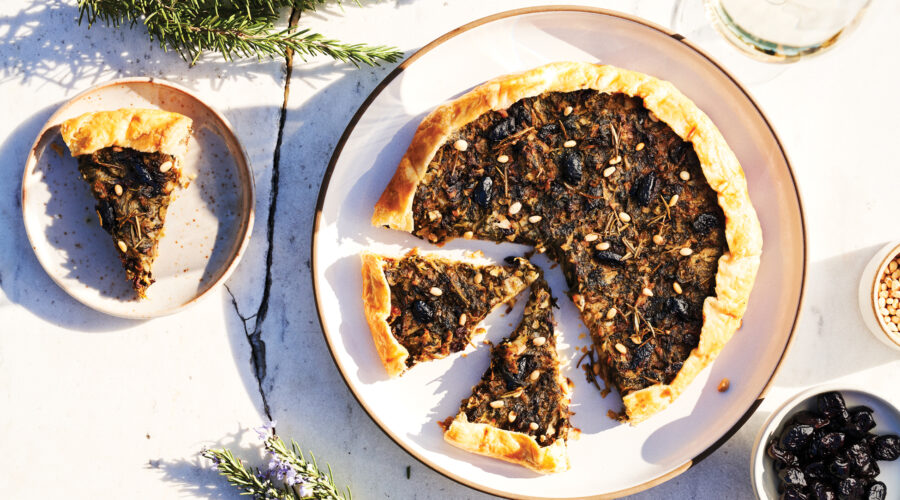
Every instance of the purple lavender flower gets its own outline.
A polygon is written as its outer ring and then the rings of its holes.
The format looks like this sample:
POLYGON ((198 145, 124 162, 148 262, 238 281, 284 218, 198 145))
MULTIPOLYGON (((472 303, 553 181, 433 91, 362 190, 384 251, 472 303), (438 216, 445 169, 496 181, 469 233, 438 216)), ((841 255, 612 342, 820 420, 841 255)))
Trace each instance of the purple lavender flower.
POLYGON ((303 482, 300 483, 298 493, 301 498, 312 497, 314 494, 313 484, 303 482))
POLYGON ((253 428, 260 440, 265 440, 271 435, 272 431, 277 424, 277 420, 272 420, 259 427, 253 428))
POLYGON ((298 482, 298 476, 297 472, 294 468, 290 467, 285 471, 284 480, 286 484, 293 485, 298 482))

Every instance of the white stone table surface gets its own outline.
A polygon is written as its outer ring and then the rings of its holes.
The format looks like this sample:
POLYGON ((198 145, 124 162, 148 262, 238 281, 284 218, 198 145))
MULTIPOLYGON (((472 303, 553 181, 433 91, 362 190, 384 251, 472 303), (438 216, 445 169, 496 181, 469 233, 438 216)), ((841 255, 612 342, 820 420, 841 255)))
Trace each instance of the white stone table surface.
MULTIPOLYGON (((351 395, 329 355, 315 311, 310 273, 309 238, 317 193, 332 150, 353 113, 392 67, 356 69, 326 60, 296 61, 289 82, 282 60, 226 62, 208 56, 192 67, 147 41, 144 31, 77 26, 75 1, 8 0, 0 3, 0 362, 0 498, 239 498, 197 455, 203 446, 235 446, 252 455, 255 437, 251 429, 271 417, 277 420, 279 435, 295 437, 334 467, 339 484, 350 484, 357 498, 482 498, 486 496, 443 477, 408 455, 377 428, 351 395), (127 321, 99 314, 70 298, 44 272, 27 243, 21 213, 21 177, 27 152, 42 124, 61 103, 91 85, 121 76, 158 76, 186 86, 228 116, 251 158, 257 189, 257 224, 242 264, 224 288, 182 313, 149 321, 127 321), (274 163, 286 85, 289 89, 278 164, 274 163), (252 362, 251 338, 266 345, 256 352, 260 370, 252 362), (278 172, 277 197, 272 198, 273 172, 278 172)), ((759 411, 724 446, 685 474, 633 498, 751 498, 748 454, 765 417, 787 397, 810 385, 840 379, 867 386, 900 404, 899 357, 868 334, 856 310, 856 287, 862 267, 880 244, 900 237, 897 217, 899 120, 900 46, 900 3, 878 0, 858 31, 827 54, 789 66, 769 66, 743 57, 701 23, 674 26, 713 54, 748 87, 774 124, 792 161, 805 204, 810 259, 805 303, 792 347, 759 411)), ((441 34, 477 18, 512 8, 553 2, 528 0, 404 0, 372 2, 328 7, 318 13, 302 15, 299 23, 343 40, 395 45, 410 54, 441 34)), ((673 1, 622 0, 584 3, 629 12, 671 27, 673 1)))

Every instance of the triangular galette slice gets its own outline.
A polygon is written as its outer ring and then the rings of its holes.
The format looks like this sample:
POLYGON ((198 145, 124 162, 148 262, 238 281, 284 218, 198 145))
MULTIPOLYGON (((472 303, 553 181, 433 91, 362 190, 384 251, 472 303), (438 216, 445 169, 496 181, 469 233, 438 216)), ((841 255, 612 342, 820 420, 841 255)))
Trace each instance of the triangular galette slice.
POLYGON ((362 253, 363 297, 365 314, 379 355, 390 376, 396 376, 417 363, 445 357, 451 353, 462 351, 470 342, 477 326, 491 310, 514 297, 539 275, 526 259, 508 258, 510 265, 481 265, 420 255, 414 250, 402 258, 392 258, 370 253, 362 253))
POLYGON ((491 364, 469 398, 462 400, 459 414, 454 419, 443 422, 445 441, 471 452, 519 464, 541 473, 553 473, 568 470, 569 464, 566 443, 570 428, 569 415, 569 382, 560 374, 552 310, 553 302, 549 288, 542 278, 532 284, 531 295, 520 324, 512 335, 492 349, 491 364))
POLYGON ((183 185, 181 168, 191 130, 192 120, 180 114, 158 110, 144 109, 122 109, 114 111, 87 113, 61 123, 60 132, 73 156, 77 158, 79 171, 89 185, 97 203, 95 207, 103 229, 111 235, 128 278, 139 297, 144 298, 147 287, 154 282, 151 271, 165 222, 167 210, 175 189, 183 185))

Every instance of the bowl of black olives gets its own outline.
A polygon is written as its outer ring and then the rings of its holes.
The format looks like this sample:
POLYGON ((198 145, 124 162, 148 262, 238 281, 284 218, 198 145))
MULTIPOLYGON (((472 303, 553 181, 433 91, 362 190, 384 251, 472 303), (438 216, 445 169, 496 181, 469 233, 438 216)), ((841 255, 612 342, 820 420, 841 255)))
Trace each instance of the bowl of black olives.
POLYGON ((757 439, 752 455, 751 472, 755 494, 763 499, 812 500, 879 500, 900 498, 900 421, 900 410, 885 400, 861 389, 821 386, 802 392, 784 404, 769 417, 757 439))

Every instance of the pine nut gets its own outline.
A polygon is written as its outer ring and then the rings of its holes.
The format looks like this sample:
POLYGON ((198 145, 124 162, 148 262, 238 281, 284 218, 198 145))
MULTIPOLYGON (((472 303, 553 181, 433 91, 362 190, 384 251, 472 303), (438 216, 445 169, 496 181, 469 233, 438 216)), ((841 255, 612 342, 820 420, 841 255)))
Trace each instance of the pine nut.
POLYGON ((442 294, 442 290, 438 287, 433 287, 430 289, 430 293, 435 296, 441 296, 442 294))
POLYGON ((577 142, 574 140, 567 140, 563 145, 564 147, 569 148, 576 146, 577 142))
POLYGON ((462 139, 458 139, 460 140, 455 141, 453 145, 454 148, 459 151, 462 152, 466 151, 468 147, 468 143, 464 140, 462 139))

